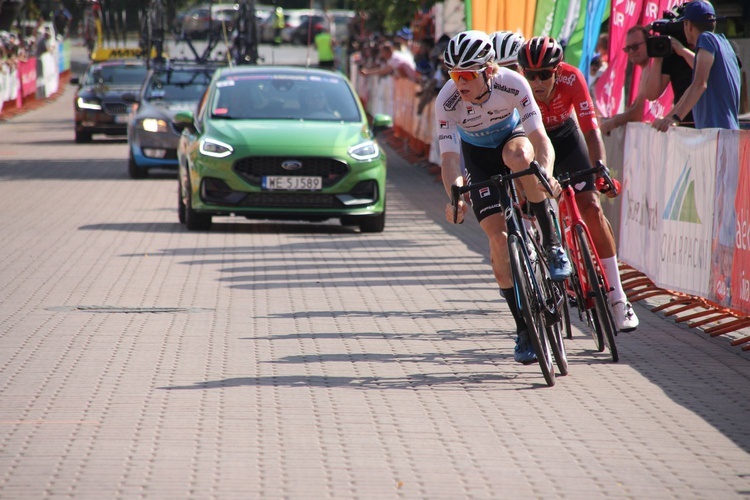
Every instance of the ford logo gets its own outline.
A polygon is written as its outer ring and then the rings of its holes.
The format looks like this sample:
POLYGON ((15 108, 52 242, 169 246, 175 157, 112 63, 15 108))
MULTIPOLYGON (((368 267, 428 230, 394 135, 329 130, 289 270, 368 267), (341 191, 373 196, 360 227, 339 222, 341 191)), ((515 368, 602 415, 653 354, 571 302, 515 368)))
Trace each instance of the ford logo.
POLYGON ((294 160, 285 160, 281 165, 283 169, 291 171, 297 170, 301 169, 303 165, 300 161, 294 160))

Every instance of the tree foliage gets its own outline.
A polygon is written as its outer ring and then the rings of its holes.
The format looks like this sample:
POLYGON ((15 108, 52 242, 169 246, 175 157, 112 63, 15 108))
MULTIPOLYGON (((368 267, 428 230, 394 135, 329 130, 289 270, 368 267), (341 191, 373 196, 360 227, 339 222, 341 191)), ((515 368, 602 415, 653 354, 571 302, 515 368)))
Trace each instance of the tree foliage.
POLYGON ((417 12, 431 8, 438 0, 352 0, 352 8, 367 14, 366 28, 371 32, 392 33, 405 26, 409 26, 417 12))

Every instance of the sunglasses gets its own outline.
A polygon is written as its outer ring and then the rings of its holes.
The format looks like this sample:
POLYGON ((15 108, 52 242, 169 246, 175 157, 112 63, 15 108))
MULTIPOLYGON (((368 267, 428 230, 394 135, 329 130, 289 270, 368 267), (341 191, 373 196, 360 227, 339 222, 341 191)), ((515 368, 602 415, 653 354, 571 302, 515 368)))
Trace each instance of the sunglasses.
POLYGON ((542 81, 546 81, 554 76, 555 72, 554 70, 544 69, 542 70, 537 70, 533 71, 529 70, 525 70, 524 73, 525 78, 529 81, 534 81, 538 79, 542 81))
POLYGON ((484 73, 485 69, 479 70, 453 70, 449 71, 450 78, 455 82, 458 83, 460 79, 464 79, 466 81, 471 81, 477 78, 484 73))
POLYGON ((629 45, 623 47, 623 50, 626 54, 632 51, 634 51, 638 50, 638 47, 644 43, 646 42, 640 42, 629 45))

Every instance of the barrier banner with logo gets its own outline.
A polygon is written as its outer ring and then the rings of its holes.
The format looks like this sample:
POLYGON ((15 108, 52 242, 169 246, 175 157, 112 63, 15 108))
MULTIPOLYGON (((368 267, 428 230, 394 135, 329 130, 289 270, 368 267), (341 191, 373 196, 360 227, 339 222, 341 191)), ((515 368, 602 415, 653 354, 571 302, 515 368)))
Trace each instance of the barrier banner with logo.
POLYGON ((37 72, 36 73, 37 62, 36 58, 30 58, 25 61, 19 61, 17 64, 21 88, 22 97, 26 97, 32 95, 36 92, 36 88, 37 72))
POLYGON ((747 193, 750 193, 750 132, 741 131, 739 135, 739 155, 737 192, 744 194, 735 198, 735 205, 736 217, 732 274, 731 287, 731 308, 750 314, 750 197, 747 193))
POLYGON ((711 268, 709 282, 709 293, 708 297, 712 302, 725 307, 731 307, 732 260, 735 250, 735 231, 736 223, 735 200, 737 190, 739 173, 738 164, 739 160, 738 151, 739 131, 720 130, 718 138, 714 199, 713 228, 711 251, 711 268))
POLYGON ((625 137, 621 209, 620 220, 620 233, 618 253, 620 260, 641 271, 652 279, 659 274, 662 227, 661 213, 663 209, 662 196, 667 174, 667 168, 653 168, 654 165, 667 165, 666 158, 668 134, 656 133, 646 124, 628 122, 625 137))
POLYGON ((712 240, 717 141, 718 134, 716 129, 699 130, 684 129, 667 133, 668 141, 663 162, 650 164, 652 168, 664 165, 666 173, 662 199, 667 203, 658 215, 662 218, 662 232, 660 245, 660 270, 654 281, 661 287, 705 297, 708 293, 712 240))

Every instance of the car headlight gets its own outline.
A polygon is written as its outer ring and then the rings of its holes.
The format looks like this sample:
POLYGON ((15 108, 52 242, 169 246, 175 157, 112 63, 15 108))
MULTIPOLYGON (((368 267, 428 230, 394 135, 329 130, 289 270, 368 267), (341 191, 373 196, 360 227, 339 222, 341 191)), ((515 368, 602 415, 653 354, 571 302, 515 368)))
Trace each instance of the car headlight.
POLYGON ((233 148, 229 145, 213 139, 202 139, 199 146, 199 151, 204 155, 219 158, 223 158, 232 154, 233 148))
POLYGON ((354 146, 353 146, 348 149, 348 154, 353 158, 360 161, 365 160, 370 160, 378 157, 379 153, 379 149, 376 143, 372 141, 367 141, 354 146))
POLYGON ((147 118, 142 121, 142 127, 145 131, 154 133, 161 132, 167 132, 168 130, 166 121, 159 119, 151 118, 147 118))
POLYGON ((95 100, 91 100, 80 97, 78 97, 76 102, 79 109, 101 110, 102 108, 101 104, 95 100))

